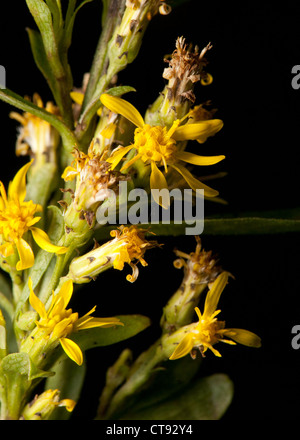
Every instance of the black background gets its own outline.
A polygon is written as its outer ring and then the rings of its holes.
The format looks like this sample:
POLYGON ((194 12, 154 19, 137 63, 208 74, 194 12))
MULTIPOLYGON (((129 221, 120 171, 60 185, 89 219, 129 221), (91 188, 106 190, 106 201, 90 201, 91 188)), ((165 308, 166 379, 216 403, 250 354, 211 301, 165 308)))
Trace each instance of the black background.
MULTIPOLYGON (((197 103, 210 99, 218 110, 217 117, 224 119, 224 129, 203 146, 202 154, 226 154, 226 160, 212 170, 229 172, 227 177, 212 184, 228 202, 228 207, 206 203, 206 213, 220 213, 287 209, 299 206, 298 192, 300 92, 291 87, 293 65, 300 64, 300 9, 297 1, 275 2, 235 2, 190 0, 185 6, 179 7, 168 16, 157 16, 150 24, 138 59, 119 75, 119 82, 136 88, 137 92, 131 94, 130 99, 143 113, 164 87, 162 76, 164 55, 173 51, 176 38, 182 35, 187 41, 203 47, 210 41, 214 47, 208 54, 209 70, 215 80, 210 87, 197 89, 197 103)), ((222 358, 216 358, 210 353, 205 360, 201 375, 217 372, 227 372, 235 384, 234 400, 224 417, 225 420, 279 420, 296 419, 300 410, 299 394, 300 382, 300 351, 293 350, 291 344, 293 325, 300 324, 299 253, 300 236, 295 233, 259 236, 208 236, 204 232, 202 239, 204 248, 218 254, 223 267, 235 275, 220 300, 221 315, 229 327, 242 327, 253 331, 261 336, 263 344, 261 349, 221 345, 222 358)), ((113 364, 122 348, 130 346, 137 355, 142 347, 147 347, 159 334, 159 321, 163 306, 181 282, 182 272, 173 268, 174 247, 190 253, 194 248, 194 238, 185 236, 180 238, 161 238, 165 248, 152 250, 145 256, 149 266, 141 269, 139 279, 133 284, 126 282, 124 270, 104 273, 95 283, 87 286, 73 302, 85 312, 97 302, 99 316, 138 313, 144 314, 152 318, 152 327, 131 340, 109 348, 94 350, 87 353, 88 376, 83 395, 84 401, 75 410, 73 417, 92 419, 102 385, 106 366, 113 364)), ((23 96, 38 92, 46 102, 51 96, 42 76, 34 65, 25 28, 35 26, 24 1, 16 0, 2 4, 0 23, 1 51, 0 64, 6 68, 8 88, 23 96)), ((76 86, 80 86, 83 74, 89 70, 100 31, 101 13, 101 1, 95 0, 82 9, 76 22, 70 61, 76 86)), ((0 172, 1 180, 7 184, 25 160, 15 158, 16 123, 8 118, 9 107, 3 102, 0 106, 1 118, 1 149, 0 172)))

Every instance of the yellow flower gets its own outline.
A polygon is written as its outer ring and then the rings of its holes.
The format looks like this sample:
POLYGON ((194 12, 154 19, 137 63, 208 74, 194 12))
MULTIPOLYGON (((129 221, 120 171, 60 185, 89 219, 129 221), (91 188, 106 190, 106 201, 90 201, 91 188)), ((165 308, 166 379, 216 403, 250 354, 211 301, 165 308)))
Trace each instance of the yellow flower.
MULTIPOLYGON (((106 94, 102 94, 100 99, 104 106, 114 112, 122 115, 137 126, 134 138, 134 143, 126 147, 120 147, 115 150, 112 155, 106 161, 112 164, 112 170, 116 167, 124 156, 131 150, 136 150, 136 155, 121 168, 122 171, 129 167, 140 158, 147 165, 151 165, 150 185, 151 189, 158 189, 169 188, 166 179, 159 167, 163 167, 166 174, 170 166, 183 176, 185 180, 192 189, 204 189, 205 196, 212 197, 217 196, 218 192, 208 187, 193 176, 181 162, 197 165, 213 165, 223 160, 226 156, 201 156, 185 151, 181 151, 177 148, 176 141, 196 140, 200 143, 205 142, 208 137, 213 135, 221 129, 223 125, 222 121, 218 119, 207 120, 195 123, 181 125, 179 124, 189 116, 187 115, 182 119, 175 120, 170 128, 163 126, 151 126, 145 123, 142 116, 135 107, 123 99, 106 94)), ((155 201, 159 204, 159 199, 155 201)))
POLYGON ((140 229, 133 225, 134 226, 126 227, 122 226, 117 230, 110 231, 111 236, 116 238, 113 241, 115 245, 114 252, 115 256, 113 260, 113 267, 118 270, 123 270, 125 263, 129 264, 133 271, 132 275, 127 275, 126 279, 131 282, 135 281, 138 275, 138 269, 134 261, 140 262, 144 267, 147 266, 147 262, 143 258, 146 251, 148 249, 158 245, 156 241, 149 241, 145 240, 145 234, 147 231, 140 229))
POLYGON ((38 246, 50 253, 62 254, 66 252, 67 248, 52 244, 47 234, 42 230, 34 226, 39 221, 41 217, 35 217, 36 213, 42 211, 42 207, 32 201, 25 201, 26 193, 26 174, 33 160, 19 170, 10 184, 7 193, 2 182, 0 182, 0 238, 1 242, 0 249, 0 254, 5 258, 15 254, 17 250, 20 259, 16 265, 16 269, 20 271, 33 266, 34 262, 34 254, 30 245, 23 237, 29 229, 34 239, 38 246))
POLYGON ((237 342, 250 347, 261 347, 261 340, 257 335, 249 331, 235 328, 225 328, 225 322, 218 321, 216 317, 220 312, 217 308, 220 296, 226 285, 228 280, 228 272, 222 272, 213 284, 206 297, 203 315, 197 306, 195 310, 199 319, 198 323, 194 323, 186 326, 178 331, 186 333, 186 334, 178 345, 169 359, 173 360, 185 356, 195 348, 199 349, 202 355, 209 349, 219 358, 221 355, 213 346, 218 342, 222 342, 233 345, 237 342), (230 340, 223 338, 229 336, 230 340))
POLYGON ((135 225, 128 227, 121 225, 118 230, 111 231, 111 236, 115 238, 102 245, 79 257, 73 259, 70 265, 68 275, 74 282, 79 283, 88 282, 96 277, 99 273, 112 267, 118 270, 123 270, 125 263, 129 264, 132 269, 132 274, 127 275, 126 279, 133 283, 137 278, 139 273, 137 263, 140 262, 144 267, 148 265, 143 256, 148 248, 152 248, 159 245, 156 241, 149 241, 145 239, 146 230, 137 228, 135 225))
POLYGON ((48 341, 48 347, 55 343, 59 342, 67 355, 80 366, 83 361, 83 356, 80 347, 72 340, 67 337, 73 333, 81 330, 99 327, 107 328, 116 325, 123 325, 118 318, 96 318, 90 315, 94 312, 96 306, 81 318, 78 318, 78 313, 73 313, 72 309, 66 309, 67 306, 72 296, 73 290, 73 284, 72 280, 65 281, 60 290, 56 295, 53 293, 52 300, 48 311, 42 302, 35 294, 32 287, 32 280, 29 278, 29 284, 30 293, 29 300, 31 305, 41 318, 36 322, 37 328, 32 335, 35 341, 42 339, 48 341))

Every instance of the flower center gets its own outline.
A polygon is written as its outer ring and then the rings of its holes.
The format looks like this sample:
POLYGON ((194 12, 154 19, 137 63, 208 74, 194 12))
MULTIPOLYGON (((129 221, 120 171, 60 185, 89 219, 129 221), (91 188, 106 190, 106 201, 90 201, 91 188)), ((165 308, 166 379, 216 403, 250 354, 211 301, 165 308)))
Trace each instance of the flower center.
POLYGON ((218 342, 222 337, 218 332, 225 327, 225 323, 221 321, 217 321, 216 319, 202 319, 197 325, 193 331, 194 335, 194 339, 196 343, 195 345, 202 345, 206 346, 211 345, 211 346, 218 342))
POLYGON ((17 200, 12 200, 7 202, 5 207, 0 213, 0 235, 1 233, 6 241, 13 241, 22 237, 35 222, 34 217, 35 213, 40 210, 39 205, 34 204, 32 201, 24 202, 23 201, 21 205, 17 200))
POLYGON ((146 266, 146 263, 143 258, 146 248, 150 246, 148 242, 144 238, 142 233, 133 227, 130 228, 124 227, 119 236, 119 231, 112 231, 111 234, 113 236, 120 237, 120 242, 118 247, 117 256, 115 263, 116 268, 123 267, 124 263, 130 263, 136 259, 146 266))
POLYGON ((166 164, 172 162, 173 156, 176 150, 176 142, 171 136, 169 132, 166 127, 158 126, 151 126, 147 124, 141 128, 137 128, 135 131, 134 144, 141 158, 145 162, 152 161, 156 162, 158 166, 166 164))
POLYGON ((65 337, 73 332, 74 325, 78 318, 78 313, 73 313, 71 309, 63 310, 57 313, 52 316, 51 312, 48 317, 43 319, 37 323, 37 326, 43 329, 46 334, 51 335, 58 339, 62 337, 65 337))

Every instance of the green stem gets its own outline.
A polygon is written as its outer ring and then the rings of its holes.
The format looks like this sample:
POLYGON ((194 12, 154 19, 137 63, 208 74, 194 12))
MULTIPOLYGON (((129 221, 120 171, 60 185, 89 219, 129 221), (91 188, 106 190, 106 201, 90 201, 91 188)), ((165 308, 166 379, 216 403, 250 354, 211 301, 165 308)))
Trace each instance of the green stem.
POLYGON ((94 96, 95 91, 101 75, 105 67, 106 63, 106 57, 107 53, 108 43, 114 31, 115 26, 121 10, 123 10, 125 2, 124 0, 111 0, 105 15, 105 19, 103 19, 103 27, 99 41, 96 50, 92 65, 90 72, 90 76, 86 91, 82 109, 84 111, 88 104, 94 96))
POLYGON ((162 362, 166 360, 166 356, 162 348, 160 339, 152 345, 147 351, 141 354, 135 362, 125 383, 115 394, 110 403, 105 414, 97 414, 97 420, 106 419, 117 419, 125 409, 127 409, 133 401, 138 393, 144 386, 154 372, 154 369, 162 362))

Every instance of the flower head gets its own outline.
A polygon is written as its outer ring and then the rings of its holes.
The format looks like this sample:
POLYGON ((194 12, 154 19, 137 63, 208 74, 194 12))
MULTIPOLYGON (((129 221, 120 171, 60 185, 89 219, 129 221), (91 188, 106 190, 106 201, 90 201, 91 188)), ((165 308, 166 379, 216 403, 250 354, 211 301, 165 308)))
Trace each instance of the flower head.
POLYGON ((58 407, 65 407, 68 412, 72 412, 76 404, 75 400, 69 399, 64 399, 60 400, 60 391, 56 389, 57 390, 48 389, 41 394, 35 396, 33 400, 28 404, 25 407, 22 413, 22 418, 26 420, 44 420, 49 418, 54 410, 58 407))
MULTIPOLYGON (((127 169, 139 159, 146 165, 151 166, 150 185, 151 189, 159 189, 168 188, 166 177, 159 168, 163 167, 165 174, 168 170, 169 166, 182 175, 185 180, 192 189, 204 189, 205 196, 212 197, 218 195, 218 192, 210 188, 202 183, 191 174, 182 163, 187 163, 197 165, 213 165, 223 160, 225 156, 201 156, 184 151, 180 151, 177 145, 177 141, 196 140, 202 144, 208 137, 213 135, 221 129, 223 125, 222 121, 218 119, 206 120, 195 123, 181 125, 182 121, 188 117, 188 114, 182 119, 175 120, 170 128, 163 126, 151 126, 145 123, 142 116, 135 107, 123 99, 106 94, 102 94, 100 99, 104 106, 105 106, 115 113, 119 113, 132 122, 136 126, 133 144, 126 147, 120 147, 113 151, 112 155, 107 160, 114 169, 129 151, 135 150, 136 155, 122 166, 121 171, 127 169)), ((158 198, 155 202, 159 203, 158 198)))
POLYGON ((25 201, 26 193, 26 175, 32 161, 19 170, 10 184, 7 193, 1 181, 0 184, 0 233, 1 237, 0 254, 5 258, 17 253, 20 259, 16 265, 16 269, 20 271, 31 267, 34 263, 34 254, 28 242, 23 238, 28 231, 31 231, 33 237, 38 246, 47 251, 53 253, 62 254, 66 252, 67 248, 52 244, 47 234, 42 230, 34 226, 41 218, 35 216, 36 213, 42 211, 42 207, 32 201, 25 201))
POLYGON ((136 280, 138 273, 136 262, 140 262, 144 267, 148 265, 144 259, 144 255, 147 249, 157 246, 157 241, 149 241, 144 238, 147 231, 134 226, 126 227, 122 226, 117 230, 111 231, 111 236, 114 237, 114 241, 116 246, 115 251, 115 257, 113 263, 113 267, 118 270, 123 270, 125 263, 129 264, 133 270, 133 274, 127 276, 127 280, 132 282, 136 280))
POLYGON ((42 339, 47 341, 48 347, 59 342, 66 354, 75 362, 80 366, 83 361, 83 356, 80 347, 72 340, 67 337, 76 331, 98 327, 110 327, 116 325, 123 325, 118 318, 96 318, 90 315, 95 311, 95 307, 82 317, 78 319, 78 313, 73 313, 72 309, 66 308, 72 296, 73 290, 73 284, 72 280, 65 281, 60 290, 56 295, 53 293, 52 300, 48 311, 42 302, 35 294, 32 287, 32 282, 29 278, 29 285, 30 293, 29 300, 31 305, 40 317, 40 321, 36 321, 37 330, 34 330, 35 333, 34 340, 42 339))
POLYGON ((178 331, 183 331, 185 335, 174 351, 170 358, 172 360, 180 358, 191 352, 193 357, 193 348, 198 348, 203 356, 209 348, 216 356, 220 357, 221 355, 213 346, 218 342, 222 342, 233 345, 237 342, 244 345, 252 347, 261 347, 261 340, 257 335, 249 331, 235 328, 225 328, 225 322, 218 321, 216 317, 220 312, 217 308, 220 296, 228 281, 228 272, 222 272, 213 284, 206 297, 203 314, 202 315, 198 307, 195 308, 199 321, 189 325, 178 331), (228 337, 231 339, 224 339, 228 337))
MULTIPOLYGON (((47 122, 40 118, 25 111, 22 115, 16 112, 11 112, 10 117, 21 123, 21 126, 17 140, 16 149, 16 155, 29 155, 37 161, 48 159, 49 162, 53 162, 53 155, 54 155, 59 142, 59 132, 47 122)), ((59 115, 59 109, 50 102, 47 102, 45 110, 52 114, 59 115)), ((33 97, 33 103, 42 109, 44 106, 43 101, 37 93, 33 97)))
POLYGON ((167 99, 173 98, 173 104, 177 110, 177 108, 182 105, 182 101, 187 100, 194 104, 196 98, 193 91, 193 86, 196 82, 201 81, 202 85, 207 85, 212 81, 212 77, 204 71, 207 61, 204 56, 208 50, 212 47, 210 43, 199 53, 199 48, 196 46, 192 51, 192 45, 187 45, 183 37, 179 37, 176 41, 176 48, 169 60, 164 60, 169 63, 169 67, 165 68, 163 74, 163 78, 168 80, 167 99))
POLYGON ((92 143, 87 154, 75 149, 73 153, 75 157, 73 164, 65 169, 61 177, 66 181, 70 181, 76 178, 76 186, 74 196, 74 203, 77 211, 86 211, 91 210, 95 212, 100 203, 107 199, 110 189, 117 191, 119 180, 123 179, 124 177, 117 175, 120 174, 109 170, 110 166, 105 160, 105 152, 101 155, 94 153, 92 143))
POLYGON ((186 281, 186 278, 191 278, 193 284, 210 284, 215 280, 222 270, 217 264, 216 260, 212 255, 212 251, 206 252, 202 247, 200 238, 197 235, 196 240, 197 243, 195 251, 188 254, 179 250, 175 250, 175 254, 179 257, 174 261, 174 267, 179 269, 184 267, 186 275, 184 282, 186 281))
POLYGON ((127 275, 126 279, 132 283, 137 279, 139 271, 137 265, 139 262, 143 266, 147 266, 144 256, 146 250, 158 246, 157 241, 148 241, 145 237, 147 231, 133 225, 129 227, 120 226, 118 230, 111 231, 111 236, 114 238, 101 246, 95 248, 86 254, 74 259, 70 265, 68 276, 77 283, 81 283, 88 282, 100 273, 105 270, 112 267, 118 270, 123 270, 125 263, 129 264, 132 269, 132 274, 127 275))

